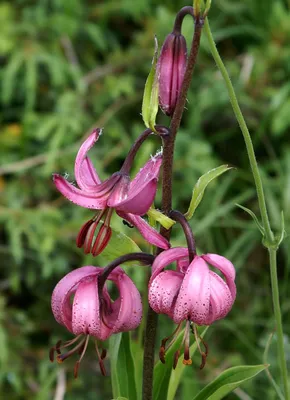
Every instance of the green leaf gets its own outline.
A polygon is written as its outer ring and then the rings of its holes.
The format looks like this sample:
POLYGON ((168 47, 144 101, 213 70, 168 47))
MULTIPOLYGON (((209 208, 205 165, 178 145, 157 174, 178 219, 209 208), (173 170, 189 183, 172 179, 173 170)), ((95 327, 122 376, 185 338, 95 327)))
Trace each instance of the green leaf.
MULTIPOLYGON (((169 380, 168 391, 167 400, 174 400, 179 385, 185 368, 188 367, 182 363, 183 355, 183 353, 179 358, 177 365, 175 369, 171 371, 170 382, 169 380)), ((190 346, 190 356, 192 357, 196 350, 197 346, 196 341, 190 346)), ((201 337, 205 337, 204 336, 209 327, 206 327, 203 331, 201 335, 201 337)))
POLYGON ((209 171, 205 174, 200 177, 197 182, 193 189, 191 201, 187 212, 184 216, 188 219, 192 218, 193 215, 196 209, 201 201, 204 194, 204 192, 209 183, 216 178, 225 172, 233 168, 227 165, 223 165, 221 166, 213 169, 209 171))
POLYGON ((158 42, 155 36, 155 49, 150 72, 146 81, 144 90, 142 106, 142 116, 146 127, 151 129, 155 132, 155 122, 159 104, 158 99, 158 94, 159 90, 156 72, 156 68, 158 55, 158 42))
POLYGON ((218 400, 223 399, 225 395, 226 395, 241 385, 241 384, 254 377, 262 371, 266 369, 269 365, 255 365, 253 366, 241 366, 233 367, 228 369, 222 373, 195 396, 193 400, 218 400))
POLYGON ((170 218, 165 215, 161 212, 151 207, 148 211, 147 214, 149 218, 150 221, 154 220, 152 221, 158 222, 164 227, 167 229, 170 229, 176 222, 170 218))
POLYGON ((119 397, 116 399, 112 399, 115 400, 130 400, 124 397, 119 397))
POLYGON ((259 221, 257 217, 254 213, 254 212, 247 208, 239 204, 237 204, 235 205, 242 209, 246 212, 252 217, 256 224, 262 235, 264 236, 265 233, 264 228, 259 221))
POLYGON ((280 231, 277 235, 275 239, 276 239, 277 248, 277 250, 283 240, 285 236, 285 224, 284 213, 285 212, 281 211, 281 226, 280 231))
MULTIPOLYGON (((173 364, 174 354, 179 348, 181 344, 184 334, 184 328, 179 334, 175 341, 171 346, 166 352, 166 363, 164 364, 159 360, 155 365, 154 370, 153 393, 153 399, 163 400, 172 399, 177 387, 175 384, 176 379, 177 386, 183 371, 183 366, 182 362, 180 362, 183 356, 180 357, 177 367, 176 366, 175 372, 172 367, 173 364), (169 387, 171 392, 169 394, 169 387)), ((196 344, 195 342, 190 346, 190 350, 191 358, 194 353, 196 349, 196 344)), ((207 327, 201 335, 202 336, 204 335, 207 329, 207 327)))
POLYGON ((135 377, 135 369, 134 362, 131 351, 130 338, 130 332, 124 332, 117 334, 113 335, 110 339, 110 346, 111 374, 111 378, 113 393, 114 398, 123 398, 123 397, 134 400, 137 399, 137 395, 135 377))
POLYGON ((130 400, 124 397, 119 397, 116 399, 112 399, 115 400, 130 400))
POLYGON ((7 104, 11 101, 13 95, 13 91, 15 90, 18 80, 17 79, 17 75, 21 69, 23 65, 24 62, 23 53, 19 51, 13 55, 3 74, 2 85, 3 83, 2 94, 2 98, 4 103, 7 104))
MULTIPOLYGON (((112 235, 108 245, 102 253, 102 254, 98 256, 98 260, 103 260, 104 263, 108 263, 112 261, 116 258, 128 253, 141 252, 141 250, 137 244, 133 240, 123 233, 112 229, 112 235)), ((125 266, 128 265, 132 265, 132 262, 128 262, 121 265, 125 266)), ((139 261, 134 261, 134 263, 139 265, 139 261)))

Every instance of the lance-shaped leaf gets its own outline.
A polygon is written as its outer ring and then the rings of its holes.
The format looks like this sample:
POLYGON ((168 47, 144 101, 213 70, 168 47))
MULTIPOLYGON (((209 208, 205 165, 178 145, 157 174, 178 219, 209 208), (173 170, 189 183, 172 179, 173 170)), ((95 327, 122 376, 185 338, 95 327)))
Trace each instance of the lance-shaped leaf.
POLYGON ((266 369, 270 365, 256 365, 252 366, 241 366, 233 367, 228 369, 222 373, 195 396, 192 400, 218 400, 222 399, 229 393, 235 389, 248 380, 254 377, 262 371, 266 369))
POLYGON ((159 222, 164 228, 169 229, 176 223, 175 221, 165 215, 161 212, 151 207, 148 211, 147 214, 149 218, 150 221, 159 222))
POLYGON ((111 378, 112 386, 114 398, 121 399, 125 398, 126 399, 137 399, 137 395, 135 377, 135 370, 134 361, 131 350, 130 340, 130 336, 129 332, 124 332, 116 335, 113 335, 110 339, 110 344, 111 378))
POLYGON ((282 210, 281 213, 281 225, 280 232, 277 234, 275 239, 276 239, 277 248, 279 247, 284 238, 286 233, 285 228, 284 212, 282 210))
POLYGON ((146 81, 144 90, 142 106, 142 116, 146 127, 151 129, 155 132, 155 125, 156 117, 158 110, 159 103, 158 98, 158 82, 156 70, 158 54, 158 44, 156 36, 155 38, 155 49, 150 72, 146 81))
POLYGON ((209 183, 222 174, 232 168, 227 165, 223 165, 221 166, 213 169, 209 171, 205 174, 200 177, 197 182, 193 189, 191 201, 187 212, 184 216, 188 219, 192 218, 193 215, 196 209, 201 201, 204 194, 204 192, 209 183))
POLYGON ((249 214, 253 219, 261 233, 264 237, 265 232, 264 228, 260 222, 259 221, 257 217, 254 213, 254 212, 247 208, 239 204, 236 204, 236 206, 237 206, 249 214))

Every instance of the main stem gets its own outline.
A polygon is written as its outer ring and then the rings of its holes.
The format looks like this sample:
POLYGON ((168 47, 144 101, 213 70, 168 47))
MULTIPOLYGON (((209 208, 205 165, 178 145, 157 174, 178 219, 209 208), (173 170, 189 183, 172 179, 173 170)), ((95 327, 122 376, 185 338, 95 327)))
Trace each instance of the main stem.
MULTIPOLYGON (((169 137, 164 138, 163 158, 162 202, 162 210, 167 216, 172 209, 172 183, 173 161, 175 140, 177 132, 179 128, 184 109, 186 103, 186 99, 198 53, 202 28, 202 23, 198 18, 195 22, 195 29, 190 52, 182 86, 171 122, 170 127, 170 133, 169 137)), ((144 342, 143 378, 143 400, 152 400, 153 386, 154 356, 158 316, 149 306, 147 317, 144 342)), ((171 231, 161 227, 160 233, 167 239, 169 240, 171 231)))
POLYGON ((279 289, 277 273, 277 251, 274 249, 269 249, 270 270, 271 278, 272 296, 274 312, 276 323, 277 340, 278 354, 280 362, 280 368, 283 382, 284 390, 285 400, 289 400, 288 376, 286 359, 285 355, 284 342, 283 327, 282 323, 281 310, 279 296, 279 289))
POLYGON ((283 329, 281 315, 279 296, 279 289, 277 275, 277 251, 275 247, 274 236, 271 228, 266 205, 262 181, 259 171, 253 146, 250 134, 238 103, 236 95, 229 76, 216 47, 210 28, 208 20, 206 18, 205 25, 205 31, 209 44, 212 55, 224 79, 229 95, 233 110, 242 132, 244 139, 252 172, 256 188, 260 211, 264 229, 265 231, 265 238, 264 245, 268 248, 270 260, 271 284, 275 319, 276 323, 278 347, 278 356, 280 363, 281 374, 283 379, 285 400, 290 400, 289 395, 287 375, 287 366, 286 362, 283 335, 283 329))

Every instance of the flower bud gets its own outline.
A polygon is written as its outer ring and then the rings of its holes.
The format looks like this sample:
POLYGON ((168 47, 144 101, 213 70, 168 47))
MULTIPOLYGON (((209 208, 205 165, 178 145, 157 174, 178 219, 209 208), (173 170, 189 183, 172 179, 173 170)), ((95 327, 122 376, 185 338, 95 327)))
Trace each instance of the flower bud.
POLYGON ((173 115, 183 80, 187 61, 187 51, 186 42, 184 36, 180 34, 171 33, 166 38, 161 50, 160 56, 158 62, 159 98, 159 104, 162 110, 166 115, 171 116, 173 115))

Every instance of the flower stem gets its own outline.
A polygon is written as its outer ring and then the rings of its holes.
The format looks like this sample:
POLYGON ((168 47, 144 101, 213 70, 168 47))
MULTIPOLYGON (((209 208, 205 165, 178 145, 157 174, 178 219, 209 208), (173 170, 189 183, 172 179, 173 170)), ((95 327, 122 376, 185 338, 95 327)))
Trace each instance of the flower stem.
POLYGON ((169 214, 169 217, 178 222, 181 226, 184 232, 184 234, 186 238, 189 256, 189 262, 191 262, 196 254, 196 250, 195 239, 191 228, 189 223, 186 218, 180 211, 176 210, 171 210, 169 214))
POLYGON ((253 176, 256 188, 260 212, 265 233, 265 239, 263 243, 268 249, 270 260, 270 269, 271 277, 272 295, 277 332, 278 348, 278 356, 280 364, 281 374, 283 379, 285 399, 290 400, 287 379, 287 367, 285 355, 283 336, 283 330, 280 307, 279 296, 279 289, 277 275, 277 247, 273 233, 271 228, 266 205, 262 181, 259 171, 253 146, 250 134, 237 100, 234 89, 227 71, 219 54, 214 41, 208 20, 207 18, 205 21, 205 33, 207 37, 210 49, 217 66, 221 73, 226 85, 233 110, 243 135, 253 176))
MULTIPOLYGON (((129 173, 130 170, 135 157, 141 146, 149 136, 154 134, 154 133, 150 128, 146 128, 140 135, 136 140, 129 151, 120 170, 121 173, 129 173)), ((169 133, 169 129, 164 126, 160 125, 156 125, 155 128, 156 131, 160 137, 165 137, 170 134, 169 133)))
POLYGON ((113 270, 121 264, 126 262, 129 261, 138 261, 147 266, 151 266, 153 262, 155 257, 151 254, 145 253, 139 252, 141 253, 131 253, 125 254, 115 259, 105 267, 103 269, 102 273, 99 277, 98 281, 99 291, 101 293, 104 285, 108 277, 113 270))
MULTIPOLYGON (((184 109, 186 103, 186 99, 198 53, 202 28, 203 24, 198 18, 195 22, 195 26, 193 39, 183 82, 174 113, 170 125, 170 135, 164 138, 163 159, 162 202, 162 210, 167 216, 172 209, 172 181, 173 163, 174 147, 176 135, 179 128, 184 109)), ((143 377, 143 385, 142 400, 152 400, 153 386, 154 356, 156 334, 157 328, 158 316, 149 306, 147 317, 144 344, 143 377)), ((171 230, 167 230, 161 226, 160 232, 166 239, 170 239, 170 234, 171 230)), ((159 253, 162 250, 158 249, 159 253)))

